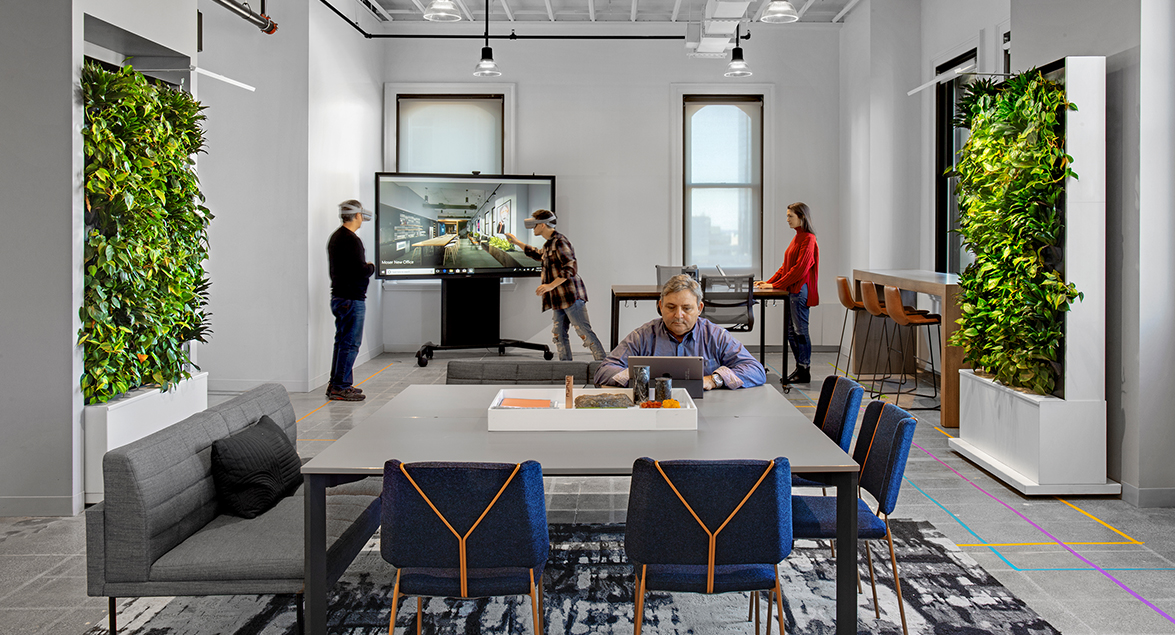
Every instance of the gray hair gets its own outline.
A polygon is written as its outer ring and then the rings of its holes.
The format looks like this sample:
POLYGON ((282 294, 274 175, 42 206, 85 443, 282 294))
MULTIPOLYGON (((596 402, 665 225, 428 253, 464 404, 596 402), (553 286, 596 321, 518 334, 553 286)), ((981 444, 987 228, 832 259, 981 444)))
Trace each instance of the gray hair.
POLYGON ((668 295, 683 291, 689 291, 693 293, 700 304, 703 300, 701 286, 693 277, 687 274, 679 274, 669 279, 662 288, 660 295, 660 301, 663 301, 668 295))

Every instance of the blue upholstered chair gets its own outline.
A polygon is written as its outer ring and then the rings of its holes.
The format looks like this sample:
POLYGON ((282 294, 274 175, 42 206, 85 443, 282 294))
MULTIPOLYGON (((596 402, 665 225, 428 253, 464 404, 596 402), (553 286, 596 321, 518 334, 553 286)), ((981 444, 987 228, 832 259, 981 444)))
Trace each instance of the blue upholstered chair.
MULTIPOLYGON (((704 461, 690 460, 658 461, 642 457, 634 463, 627 516, 625 547, 628 559, 635 566, 636 584, 634 626, 636 635, 641 633, 645 593, 651 590, 704 593, 717 593, 771 590, 780 593, 778 565, 792 550, 790 465, 788 459, 704 461)), ((783 629, 782 608, 778 616, 781 633, 783 629)))
MULTIPOLYGON (((867 406, 853 454, 854 460, 861 466, 860 487, 870 493, 878 503, 876 512, 863 500, 859 499, 858 510, 859 539, 864 540, 874 599, 875 613, 879 618, 879 611, 870 548, 867 541, 885 538, 888 542, 903 629, 906 634, 906 622, 894 547, 888 519, 896 504, 917 421, 905 410, 886 402, 874 401, 867 406)), ((836 537, 836 498, 824 496, 794 496, 792 500, 793 532, 796 538, 831 539, 836 537)))
POLYGON ((421 596, 468 598, 510 595, 530 595, 536 635, 543 633, 541 576, 550 548, 540 464, 532 460, 520 464, 431 462, 405 464, 392 459, 385 464, 382 503, 381 555, 397 569, 389 630, 392 634, 400 595, 417 595, 417 630, 420 634, 421 596))
MULTIPOLYGON (((861 385, 846 377, 833 375, 825 378, 818 401, 813 423, 819 427, 828 437, 839 445, 846 453, 849 451, 864 391, 861 385)), ((825 483, 805 478, 798 475, 792 475, 792 487, 825 487, 825 483)))

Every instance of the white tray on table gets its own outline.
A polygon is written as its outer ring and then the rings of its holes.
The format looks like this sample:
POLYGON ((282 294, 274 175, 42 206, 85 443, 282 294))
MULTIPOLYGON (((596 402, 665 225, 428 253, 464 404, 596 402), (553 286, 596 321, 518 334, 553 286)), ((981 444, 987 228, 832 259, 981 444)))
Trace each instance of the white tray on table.
MULTIPOLYGON (((684 388, 674 388, 671 395, 682 404, 680 408, 578 408, 566 409, 565 390, 561 387, 547 388, 510 388, 500 390, 490 403, 488 411, 488 430, 493 431, 560 431, 621 430, 697 430, 697 407, 684 388), (552 400, 555 408, 504 408, 499 405, 506 398, 552 400)), ((632 388, 613 387, 609 388, 574 388, 573 396, 613 393, 625 394, 631 398, 632 388)))

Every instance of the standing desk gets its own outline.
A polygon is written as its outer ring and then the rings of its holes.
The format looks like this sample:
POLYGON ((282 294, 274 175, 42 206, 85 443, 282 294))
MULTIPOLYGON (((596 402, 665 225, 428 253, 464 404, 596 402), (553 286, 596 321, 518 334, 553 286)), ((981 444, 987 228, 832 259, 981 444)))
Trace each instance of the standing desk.
POLYGON ((412 385, 303 466, 305 511, 305 624, 309 635, 323 635, 326 631, 326 487, 382 473, 385 461, 394 458, 405 462, 444 461, 519 462, 532 459, 541 463, 545 475, 630 475, 634 460, 643 456, 667 459, 773 459, 780 455, 790 459, 792 473, 823 476, 837 488, 837 505, 836 622, 838 635, 857 633, 856 578, 857 553, 858 465, 771 386, 735 390, 712 390, 698 404, 698 430, 682 431, 489 432, 487 422, 488 405, 499 390, 518 386, 472 385, 412 385))
MULTIPOLYGON (((659 300, 661 287, 657 285, 612 285, 611 290, 611 323, 609 351, 615 349, 619 341, 619 334, 620 306, 622 301, 659 300)), ((754 289, 754 297, 759 305, 759 317, 757 326, 759 330, 759 361, 765 365, 765 335, 766 331, 765 314, 765 304, 767 300, 785 300, 788 296, 786 291, 778 289, 763 290, 754 289)), ((786 367, 786 351, 784 365, 786 367)), ((784 339, 786 343, 786 329, 784 339)))

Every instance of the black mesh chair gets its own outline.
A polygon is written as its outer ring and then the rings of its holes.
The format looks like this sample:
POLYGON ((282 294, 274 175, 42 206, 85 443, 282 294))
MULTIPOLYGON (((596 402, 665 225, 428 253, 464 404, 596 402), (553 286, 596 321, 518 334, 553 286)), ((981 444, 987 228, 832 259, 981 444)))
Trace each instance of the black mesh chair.
POLYGON ((697 265, 682 266, 680 265, 656 265, 657 277, 657 283, 659 287, 663 287, 668 280, 676 275, 687 274, 694 278, 695 280, 699 280, 699 270, 697 265))
POLYGON ((701 283, 704 303, 701 316, 733 332, 750 332, 754 326, 754 293, 753 274, 743 276, 707 276, 702 278, 701 283))

